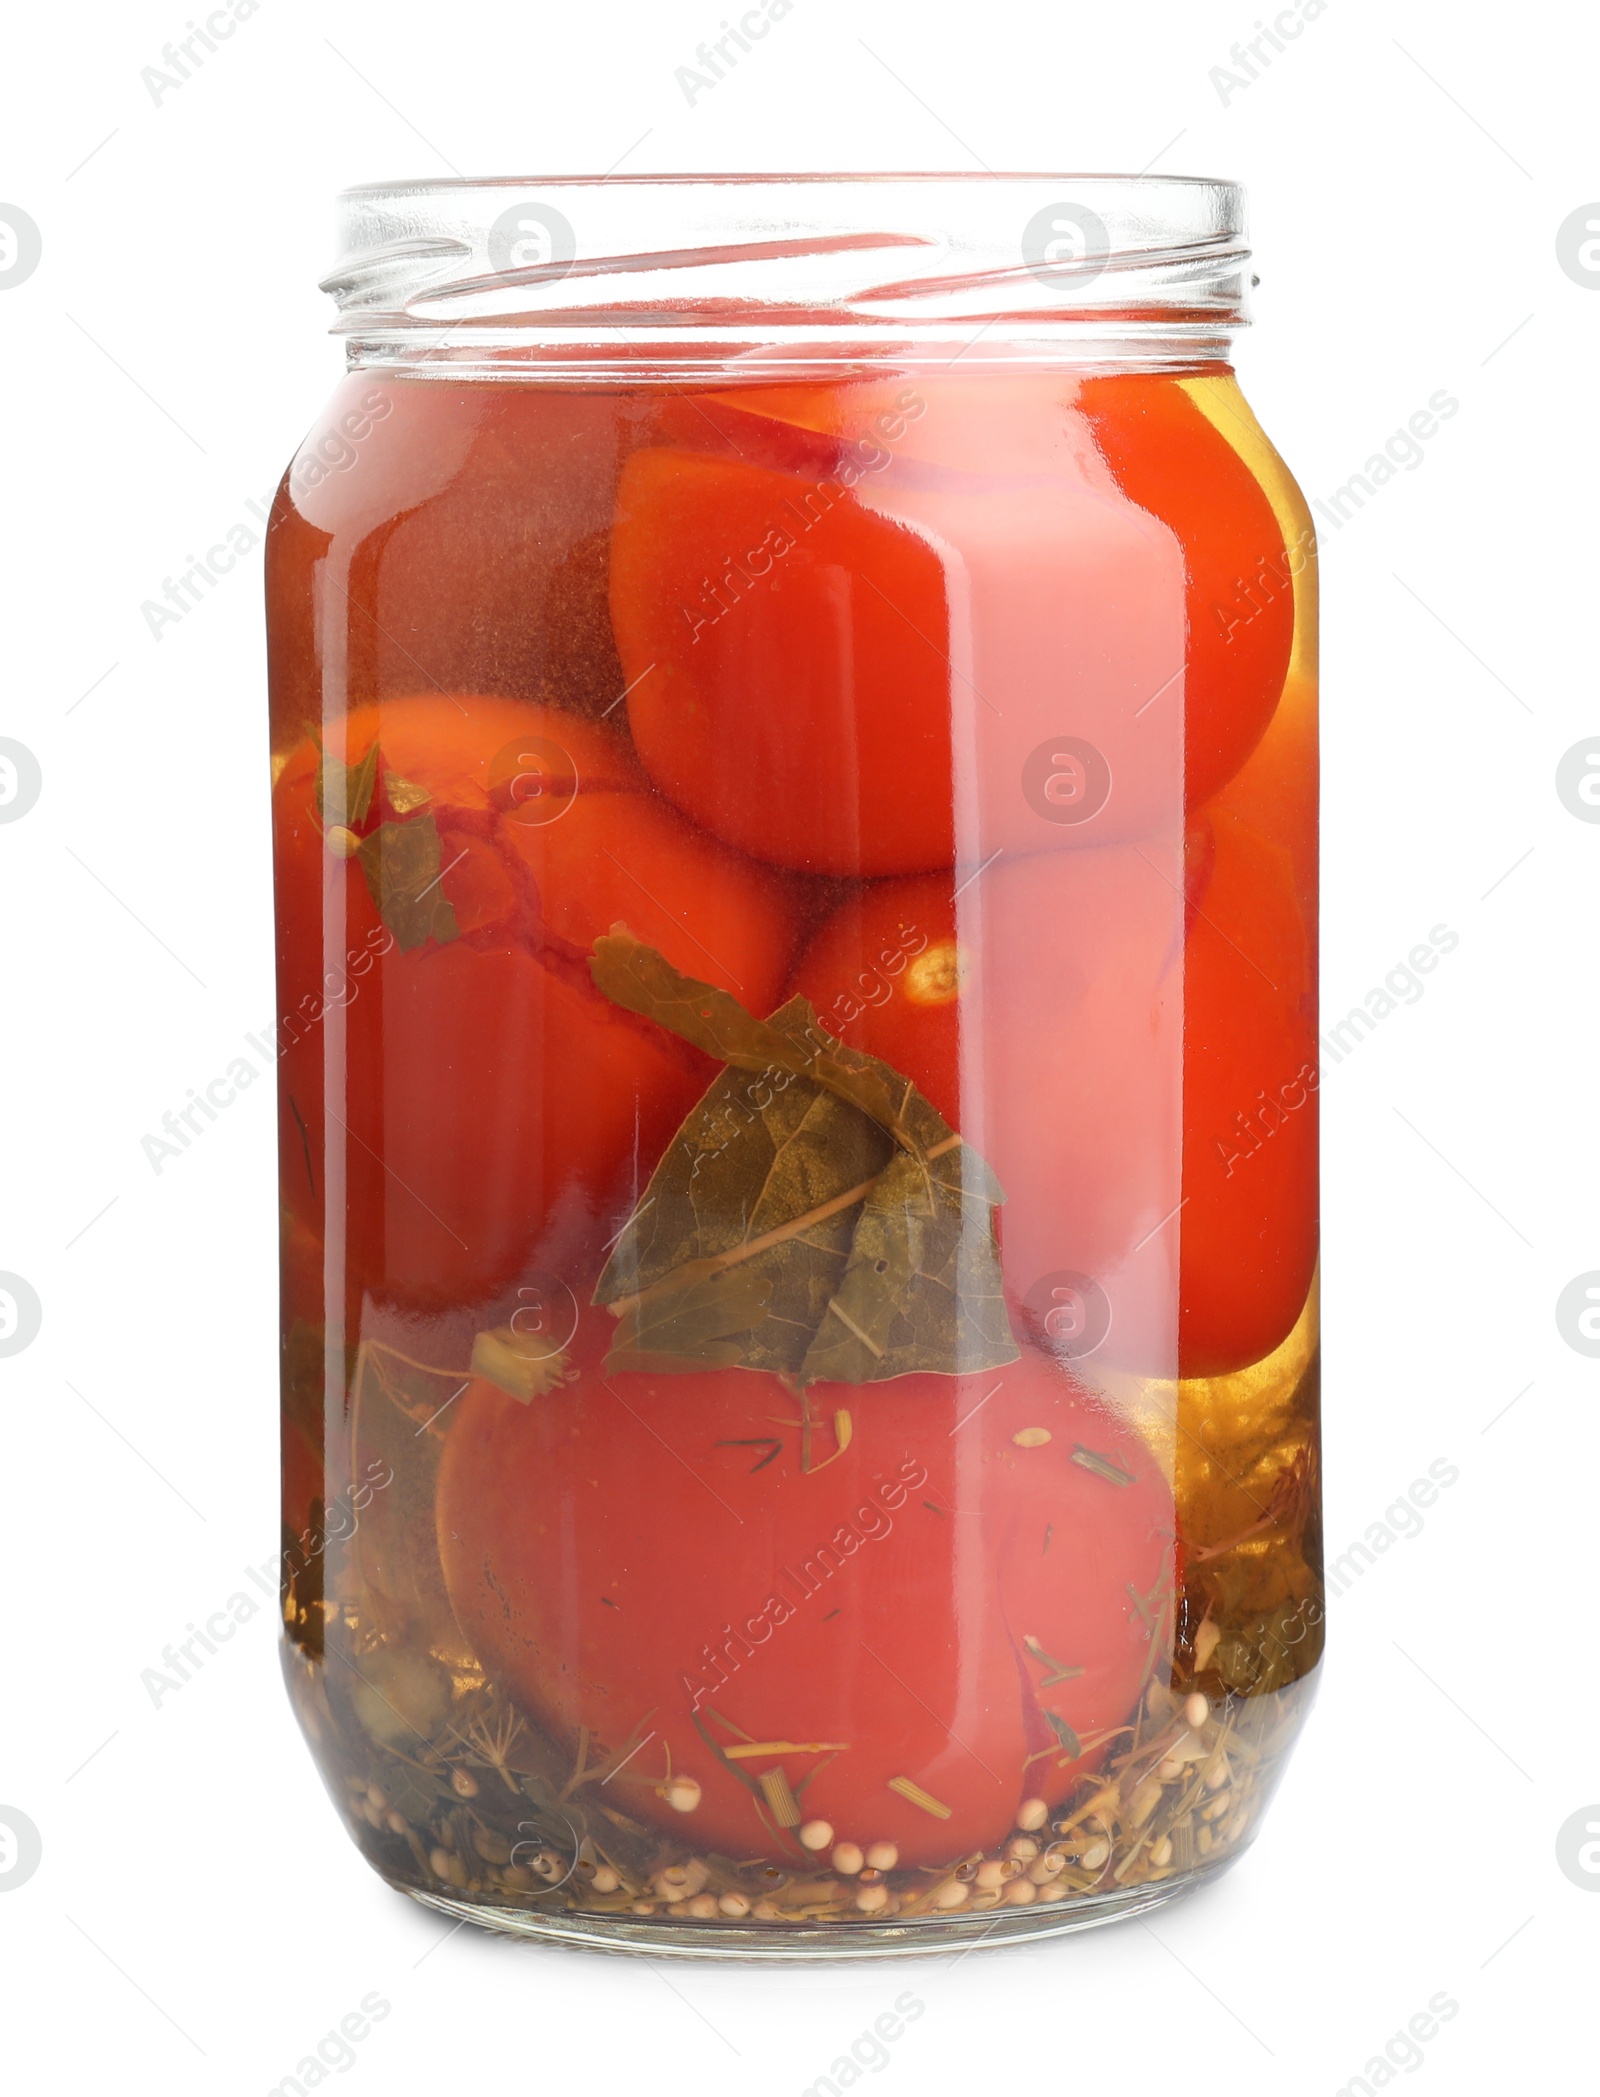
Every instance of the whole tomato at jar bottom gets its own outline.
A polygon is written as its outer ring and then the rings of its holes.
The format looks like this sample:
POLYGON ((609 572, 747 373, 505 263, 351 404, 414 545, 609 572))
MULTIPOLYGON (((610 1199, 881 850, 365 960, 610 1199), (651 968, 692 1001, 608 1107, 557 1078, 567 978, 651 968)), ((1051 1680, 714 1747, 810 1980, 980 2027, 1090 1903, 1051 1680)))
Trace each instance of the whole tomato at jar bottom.
POLYGON ((956 899, 949 875, 872 884, 817 930, 792 984, 813 1001, 825 1026, 908 1075, 993 1166, 1007 1197, 999 1222, 1008 1295, 1038 1331, 1075 1289, 1089 1297, 1081 1340, 1123 1365, 1151 1374, 1213 1375, 1265 1357, 1293 1326, 1310 1285, 1317 1245, 1316 1041, 1310 952, 1289 857, 1232 816, 1216 810, 1191 827, 1189 880, 1140 851, 1038 855, 997 865, 956 899))
POLYGON ((695 831, 648 788, 621 739, 569 714, 507 700, 435 695, 381 702, 326 726, 323 763, 310 739, 290 752, 274 791, 279 941, 282 1169, 287 1207, 330 1245, 357 1286, 418 1308, 485 1299, 519 1273, 549 1230, 580 1235, 644 1174, 715 1068, 695 1051, 610 1002, 591 982, 585 960, 593 942, 619 920, 685 970, 765 1012, 780 990, 794 940, 795 910, 787 880, 695 831))
POLYGON ((460 1399, 442 1461, 437 1504, 441 1557, 459 1625, 496 1681, 565 1741, 587 1732, 614 1755, 643 1742, 607 1786, 619 1807, 700 1847, 799 1861, 798 1826, 823 1822, 833 1841, 892 1842, 906 1865, 951 1860, 1004 1834, 1025 1797, 1057 1802, 1129 1715, 1149 1670, 1166 1662, 1173 1531, 1170 1492, 1138 1434, 1036 1351, 982 1377, 911 1376, 872 1386, 812 1385, 804 1401, 773 1376, 738 1369, 665 1376, 599 1373, 604 1333, 580 1332, 575 1378, 524 1405, 481 1380, 460 1399), (693 1777, 700 1791, 687 1817, 668 1802, 667 1777, 693 1777))

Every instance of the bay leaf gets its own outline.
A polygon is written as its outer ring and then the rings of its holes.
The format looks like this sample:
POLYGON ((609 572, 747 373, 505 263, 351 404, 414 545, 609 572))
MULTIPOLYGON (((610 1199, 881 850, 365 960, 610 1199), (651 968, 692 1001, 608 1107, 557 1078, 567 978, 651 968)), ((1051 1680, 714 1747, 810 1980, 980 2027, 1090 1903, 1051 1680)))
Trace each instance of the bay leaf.
POLYGON ((796 997, 765 1021, 757 1020, 728 993, 680 973, 661 953, 616 924, 595 945, 589 966, 596 985, 613 1001, 664 1026, 723 1063, 755 1073, 783 1072, 806 1078, 866 1113, 903 1147, 916 1153, 950 1138, 952 1131, 911 1082, 886 1063, 840 1042, 822 1027, 808 999, 796 997))
POLYGON ((806 1080, 789 1077, 783 1086, 726 1069, 691 1112, 653 1174, 645 1199, 619 1240, 597 1286, 594 1299, 620 1314, 610 1367, 657 1366, 747 1366, 793 1375, 800 1371, 817 1325, 848 1264, 857 1207, 894 1152, 888 1136, 864 1115, 806 1080))
POLYGON ((414 949, 431 937, 441 944, 460 936, 455 911, 442 891, 443 860, 437 824, 430 814, 384 824, 361 840, 357 854, 376 908, 404 951, 414 949))
POLYGON ((320 756, 313 789, 324 826, 354 829, 367 818, 376 782, 379 753, 376 739, 358 762, 352 767, 327 755, 318 738, 320 756))
POLYGON ((427 806, 431 798, 427 789, 392 772, 385 774, 384 791, 388 805, 397 816, 407 816, 427 806))
POLYGON ((756 1020, 728 994, 683 975, 655 950, 616 927, 596 947, 590 967, 597 985, 616 1001, 681 1035, 727 1064, 677 1132, 607 1262, 593 1296, 619 1319, 607 1367, 676 1371, 731 1365, 773 1371, 802 1386, 820 1378, 860 1384, 916 1371, 967 1374, 1016 1359, 1001 1292, 994 1212, 1004 1197, 992 1174, 902 1073, 826 1034, 806 1000, 794 998, 766 1021, 756 1020))
POLYGON ((930 1356, 946 1374, 971 1374, 1018 1358, 1001 1291, 993 1218, 1000 1193, 990 1169, 962 1143, 931 1162, 901 1154, 892 1159, 865 1200, 855 1227, 849 1263, 807 1350, 801 1380, 825 1379, 855 1383, 884 1380, 930 1366, 930 1356))
POLYGON ((765 1322, 773 1293, 770 1279, 746 1265, 674 1279, 674 1285, 625 1308, 606 1362, 607 1371, 635 1370, 650 1373, 670 1373, 691 1363, 703 1367, 739 1367, 756 1348, 756 1329, 765 1322))

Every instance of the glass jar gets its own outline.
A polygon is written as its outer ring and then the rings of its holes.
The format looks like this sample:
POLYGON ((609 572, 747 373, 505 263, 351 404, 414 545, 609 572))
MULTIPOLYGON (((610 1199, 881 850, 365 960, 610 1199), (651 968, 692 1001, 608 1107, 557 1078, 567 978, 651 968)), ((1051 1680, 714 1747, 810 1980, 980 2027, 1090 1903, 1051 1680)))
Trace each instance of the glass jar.
POLYGON ((267 550, 282 1102, 285 1661, 293 1701, 338 1808, 379 1874, 431 1905, 501 1929, 658 1953, 769 1957, 917 1952, 1073 1929, 1150 1907, 1222 1870, 1250 1842, 1306 1709, 1323 1635, 1316 1497, 1315 543, 1306 505, 1239 393, 1227 356, 1243 311, 1242 196, 1229 184, 1165 178, 885 177, 436 182, 350 192, 333 277, 350 370, 280 488, 267 550))

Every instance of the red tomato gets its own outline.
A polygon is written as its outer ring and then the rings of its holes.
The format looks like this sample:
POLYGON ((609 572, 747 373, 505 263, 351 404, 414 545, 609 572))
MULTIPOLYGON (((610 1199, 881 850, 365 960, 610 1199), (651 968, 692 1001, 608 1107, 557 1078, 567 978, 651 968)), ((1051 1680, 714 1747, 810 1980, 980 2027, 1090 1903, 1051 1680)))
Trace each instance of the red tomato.
POLYGON ((621 478, 612 556, 612 611, 635 741, 649 772, 677 803, 717 834, 780 864, 844 876, 928 869, 1006 849, 1090 842, 1091 827, 1059 819, 1051 779, 1082 752, 1054 759, 1063 737, 1102 753, 1094 836, 1153 828, 1181 807, 1181 751, 1168 714, 1141 719, 1134 699, 1170 685, 1183 660, 1182 555, 1170 534, 1120 497, 1085 430, 1059 409, 1055 443, 1040 429, 1043 465, 1030 475, 897 468, 880 446, 881 471, 848 458, 830 478, 683 450, 634 453, 621 478))
POLYGON ((941 559, 920 539, 862 508, 839 485, 676 449, 635 453, 622 476, 612 544, 611 601, 635 744, 656 782, 690 815, 741 848, 786 865, 825 872, 892 871, 948 863, 953 853, 945 585, 941 559))
POLYGON ((1318 868, 1318 698, 1316 677, 1291 669, 1282 699, 1264 736, 1241 771, 1217 797, 1214 807, 1239 817, 1249 830, 1285 848, 1293 861, 1295 893, 1310 945, 1312 979, 1316 976, 1318 868))
POLYGON ((865 969, 914 926, 930 940, 893 981, 893 990, 842 1026, 843 1038, 883 1056, 916 1082, 995 1171, 1006 1194, 999 1225, 1008 1294, 1019 1307, 1079 1276, 1095 1283, 1112 1305, 1107 1357, 1147 1373, 1173 1373, 1176 1357, 1176 1234, 1163 1226, 1181 1202, 1181 984, 1167 979, 1183 933, 1182 868, 1162 866, 1154 846, 1003 857, 953 898, 948 876, 871 888, 818 935, 794 980, 839 1020, 850 1011, 835 1002, 841 989, 864 991, 844 957, 858 941, 865 969))
POLYGON ((1293 595, 1283 537, 1267 495, 1240 455, 1173 379, 1153 382, 1138 374, 1087 378, 1076 402, 1125 495, 1174 531, 1183 547, 1186 583, 1187 663, 1184 687, 1185 792, 1190 809, 1201 806, 1236 773, 1261 737, 1283 692, 1293 639, 1293 595))
POLYGON ((677 448, 635 452, 620 481, 611 573, 612 613, 636 740, 648 769, 677 802, 718 834, 777 862, 837 874, 882 874, 980 862, 995 851, 1098 844, 1147 834, 1208 799, 1243 763, 1271 717, 1287 671, 1293 614, 1283 541, 1268 499, 1238 454, 1170 378, 1071 381, 1031 376, 768 390, 681 403, 661 424, 677 448))
POLYGON ((812 1386, 809 1472, 801 1469, 800 1401, 775 1377, 737 1370, 678 1376, 600 1375, 601 1318, 582 1332, 577 1381, 524 1405, 480 1381, 459 1402, 443 1459, 438 1497, 441 1555, 458 1621, 493 1675, 566 1741, 584 1727, 614 1753, 643 1739, 609 1791, 621 1808, 709 1849, 801 1859, 793 1834, 776 1830, 758 1780, 781 1768, 806 1820, 826 1820, 839 1840, 896 1842, 904 1864, 949 1860, 1005 1834, 1023 1797, 1059 1800, 1135 1704, 1151 1659, 1149 1626, 1170 1594, 1171 1495, 1138 1435, 1036 1352, 981 1378, 913 1376, 870 1387, 812 1386), (691 1816, 674 1813, 660 1793, 668 1771, 696 1777, 703 1795, 691 1816), (1110 1459, 1127 1484, 1074 1460, 1080 1448, 1110 1459))
POLYGON ((1288 856, 1221 812, 1194 826, 1186 909, 1176 868, 1159 869, 1143 851, 1039 855, 993 867, 955 901, 947 875, 876 884, 842 907, 813 937, 793 980, 834 1032, 903 1070, 992 1164, 1007 1194, 1000 1230, 1009 1292, 1037 1323, 1036 1293, 1052 1274, 1097 1281, 1111 1304, 1105 1357, 1148 1373, 1198 1375, 1239 1368, 1269 1353, 1293 1325, 1309 1287, 1316 1249, 1315 1023, 1310 959, 1288 856))
POLYGON ((958 1128, 964 1104, 961 1065, 962 993, 971 982, 972 950, 958 941, 954 882, 948 874, 934 874, 873 883, 845 903, 816 931, 798 963, 793 988, 810 999, 825 1027, 845 1041, 878 1056, 914 1080, 926 1096, 958 1128))
POLYGON ((1210 817, 1216 856, 1188 935, 1185 978, 1184 1165, 1183 1169, 1181 1355, 1187 1375, 1216 1375, 1260 1359, 1278 1345, 1295 1323, 1310 1287, 1318 1245, 1318 1058, 1314 969, 1310 944, 1298 906, 1293 858, 1220 809, 1210 817))
MULTIPOLYGON (((590 983, 584 954, 619 919, 696 977, 721 984, 763 1012, 776 1000, 794 936, 793 904, 782 880, 692 830, 646 791, 623 745, 604 730, 554 710, 483 698, 389 700, 328 726, 329 755, 359 759, 377 737, 389 773, 425 791, 441 840, 442 892, 455 910, 460 937, 403 951, 380 919, 359 864, 330 851, 315 815, 313 746, 296 749, 276 785, 284 1185, 292 1209, 338 1247, 362 1287, 419 1306, 482 1300, 520 1271, 547 1230, 572 1236, 643 1175, 714 1069, 673 1037, 612 1005, 590 983), (344 1089, 325 1097, 330 1072, 344 1089)), ((381 784, 367 827, 391 814, 381 784)))

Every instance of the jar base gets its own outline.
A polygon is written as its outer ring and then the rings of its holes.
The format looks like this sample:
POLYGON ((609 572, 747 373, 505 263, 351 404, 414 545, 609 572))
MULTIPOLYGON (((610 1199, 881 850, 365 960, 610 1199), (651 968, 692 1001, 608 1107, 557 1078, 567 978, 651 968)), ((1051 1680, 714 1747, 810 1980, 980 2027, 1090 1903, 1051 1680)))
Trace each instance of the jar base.
POLYGON ((1082 1896, 1071 1902, 967 1916, 921 1917, 903 1922, 793 1924, 684 1923, 572 1912, 548 1915, 423 1890, 394 1879, 388 1882, 426 1907, 497 1933, 613 1954, 693 1960, 795 1963, 950 1955, 1083 1931, 1147 1913, 1215 1879, 1231 1858, 1128 1889, 1082 1896))

